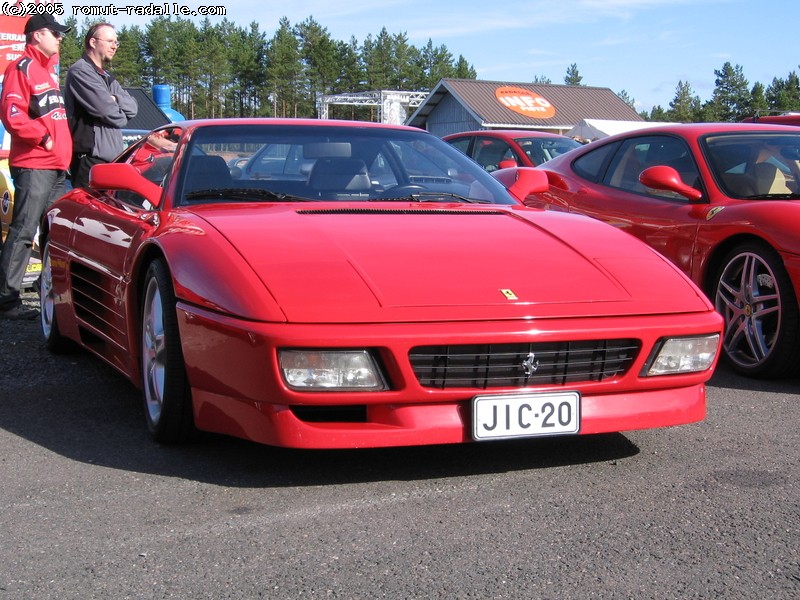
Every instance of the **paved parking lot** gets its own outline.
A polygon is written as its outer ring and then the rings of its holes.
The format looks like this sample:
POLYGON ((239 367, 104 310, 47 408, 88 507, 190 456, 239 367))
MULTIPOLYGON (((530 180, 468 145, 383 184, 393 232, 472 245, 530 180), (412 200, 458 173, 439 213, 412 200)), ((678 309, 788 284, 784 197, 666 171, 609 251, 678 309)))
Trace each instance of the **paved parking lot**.
POLYGON ((185 447, 159 447, 148 439, 137 391, 116 373, 88 355, 50 356, 39 342, 37 322, 0 322, 0 579, 0 600, 23 598, 745 598, 800 598, 800 379, 759 383, 720 369, 709 387, 709 417, 702 423, 668 429, 598 436, 459 446, 330 452, 281 450, 212 435, 185 447))

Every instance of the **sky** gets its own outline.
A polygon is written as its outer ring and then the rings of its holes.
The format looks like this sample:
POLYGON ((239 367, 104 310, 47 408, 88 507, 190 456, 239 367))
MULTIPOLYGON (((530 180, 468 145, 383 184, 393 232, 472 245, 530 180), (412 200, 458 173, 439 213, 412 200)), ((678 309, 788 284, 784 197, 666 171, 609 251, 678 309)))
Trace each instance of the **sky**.
MULTIPOLYGON (((376 37, 384 27, 390 35, 405 34, 409 44, 422 48, 431 40, 435 47, 445 45, 455 60, 461 55, 474 67, 480 80, 525 83, 543 77, 561 85, 570 65, 576 64, 584 85, 609 88, 617 94, 624 90, 634 101, 636 110, 649 112, 656 104, 667 110, 680 82, 688 83, 702 102, 710 99, 715 86, 715 74, 726 62, 740 66, 751 88, 756 81, 768 86, 776 77, 784 79, 792 72, 800 72, 800 4, 795 0, 777 0, 762 4, 749 0, 531 0, 498 3, 486 0, 303 0, 283 3, 272 0, 209 0, 205 5, 191 0, 172 2, 133 0, 80 0, 62 3, 67 17, 77 8, 78 23, 83 23, 85 12, 114 6, 116 13, 103 17, 116 26, 145 25, 151 17, 133 15, 131 6, 167 7, 168 13, 177 16, 177 10, 198 12, 203 7, 211 7, 239 26, 246 27, 255 21, 268 38, 273 36, 283 16, 294 26, 311 17, 336 40, 348 41, 354 36, 360 46, 368 35, 376 37)), ((206 17, 185 15, 197 23, 206 17)), ((223 17, 212 16, 211 22, 219 22, 223 17)))

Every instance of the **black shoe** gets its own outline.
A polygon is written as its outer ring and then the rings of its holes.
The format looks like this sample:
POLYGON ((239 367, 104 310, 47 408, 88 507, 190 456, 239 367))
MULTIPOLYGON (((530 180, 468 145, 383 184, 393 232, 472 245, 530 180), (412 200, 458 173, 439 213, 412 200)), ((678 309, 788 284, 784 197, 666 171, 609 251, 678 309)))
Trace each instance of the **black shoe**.
POLYGON ((0 310, 0 318, 15 320, 32 320, 38 318, 39 314, 38 310, 31 308, 26 308, 22 305, 18 305, 8 310, 0 310))

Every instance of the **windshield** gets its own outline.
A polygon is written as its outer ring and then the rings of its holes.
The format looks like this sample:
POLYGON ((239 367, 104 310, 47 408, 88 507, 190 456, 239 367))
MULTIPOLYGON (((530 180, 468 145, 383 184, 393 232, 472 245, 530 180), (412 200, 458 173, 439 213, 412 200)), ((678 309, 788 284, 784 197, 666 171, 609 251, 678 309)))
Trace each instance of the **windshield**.
POLYGON ((260 125, 223 125, 202 127, 194 132, 181 167, 178 204, 189 204, 229 201, 356 201, 467 202, 471 203, 516 204, 503 186, 468 158, 435 136, 422 131, 403 129, 353 126, 264 124, 260 125))
POLYGON ((723 192, 730 197, 745 199, 783 199, 800 198, 800 131, 784 133, 780 132, 753 132, 711 135, 706 137, 702 142, 712 174, 723 192))
POLYGON ((581 144, 570 138, 551 138, 535 137, 533 138, 520 138, 516 140, 519 145, 528 156, 534 165, 538 165, 548 161, 575 148, 581 147, 581 144))

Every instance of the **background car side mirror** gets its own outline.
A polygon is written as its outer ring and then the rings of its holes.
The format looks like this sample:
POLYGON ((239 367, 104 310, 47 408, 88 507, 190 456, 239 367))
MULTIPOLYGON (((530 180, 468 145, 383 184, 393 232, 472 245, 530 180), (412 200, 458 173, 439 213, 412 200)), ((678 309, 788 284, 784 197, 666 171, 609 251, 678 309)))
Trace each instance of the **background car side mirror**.
POLYGON ((694 202, 701 200, 703 196, 702 192, 684 183, 679 174, 674 168, 663 165, 656 165, 648 168, 642 171, 639 176, 639 181, 645 186, 653 189, 665 191, 671 191, 679 194, 694 202))
POLYGON ((95 165, 90 169, 89 182, 90 187, 100 190, 120 190, 133 192, 142 196, 155 207, 160 204, 162 191, 161 187, 145 178, 131 165, 127 163, 108 163, 95 165))
POLYGON ((532 194, 548 191, 549 185, 547 174, 543 171, 528 167, 511 168, 500 169, 491 173, 493 177, 502 183, 515 198, 522 202, 527 197, 532 194))
POLYGON ((498 167, 499 169, 512 168, 518 166, 518 164, 515 160, 511 159, 504 159, 499 162, 498 167))

